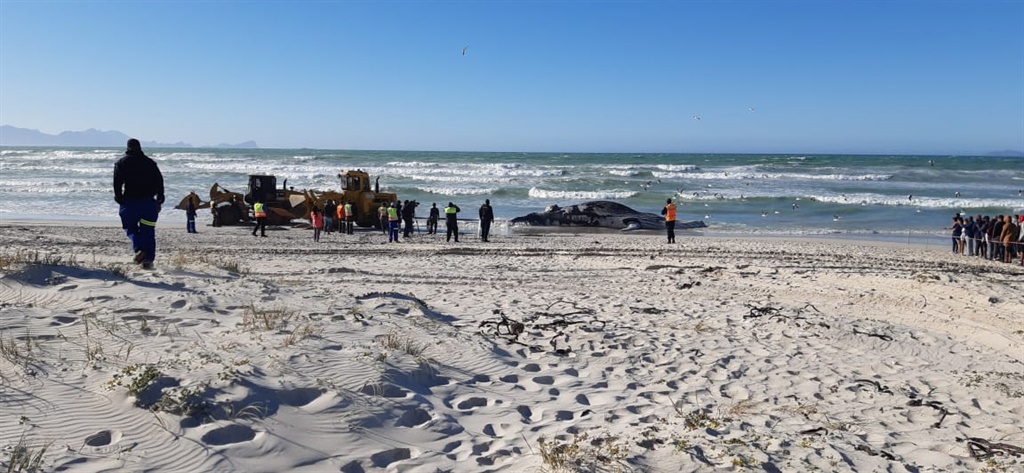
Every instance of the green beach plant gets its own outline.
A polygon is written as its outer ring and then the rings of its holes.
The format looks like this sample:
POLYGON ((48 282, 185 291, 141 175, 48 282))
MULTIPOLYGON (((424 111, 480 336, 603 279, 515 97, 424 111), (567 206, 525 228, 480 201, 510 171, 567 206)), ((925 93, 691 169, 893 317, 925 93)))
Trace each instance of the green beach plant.
POLYGON ((44 457, 52 442, 47 442, 39 446, 29 446, 24 431, 15 446, 8 449, 3 449, 8 452, 6 464, 6 473, 34 473, 46 471, 44 467, 44 457))
POLYGON ((539 440, 539 453, 544 466, 554 473, 563 472, 581 472, 604 471, 621 472, 630 470, 623 462, 628 456, 628 449, 625 443, 620 442, 618 438, 607 434, 592 437, 586 433, 574 435, 572 439, 560 440, 556 439, 550 441, 541 436, 539 440))

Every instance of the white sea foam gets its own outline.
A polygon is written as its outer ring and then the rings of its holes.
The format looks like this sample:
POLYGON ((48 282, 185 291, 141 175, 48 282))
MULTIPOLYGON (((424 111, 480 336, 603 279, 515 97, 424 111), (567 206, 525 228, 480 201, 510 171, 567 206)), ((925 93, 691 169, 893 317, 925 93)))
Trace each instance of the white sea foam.
POLYGON ((695 171, 701 169, 695 165, 684 164, 674 165, 662 165, 655 165, 656 168, 664 171, 679 172, 688 172, 695 171))
POLYGON ((697 173, 683 172, 653 172, 654 177, 665 179, 693 179, 716 180, 734 179, 747 180, 816 180, 839 181, 886 181, 892 178, 892 174, 818 174, 796 173, 769 173, 748 171, 744 172, 736 172, 721 171, 717 172, 701 172, 697 173))
POLYGON ((435 175, 413 174, 397 175, 393 177, 417 181, 436 183, 466 183, 497 184, 514 182, 517 178, 506 176, 491 177, 482 175, 435 175))
POLYGON ((638 195, 640 193, 633 191, 606 191, 602 190, 592 191, 563 191, 545 190, 534 187, 528 191, 529 197, 539 199, 571 199, 592 200, 625 199, 638 195))
POLYGON ((471 188, 449 187, 417 187, 418 190, 426 193, 442 195, 486 195, 495 193, 498 190, 494 188, 471 188))

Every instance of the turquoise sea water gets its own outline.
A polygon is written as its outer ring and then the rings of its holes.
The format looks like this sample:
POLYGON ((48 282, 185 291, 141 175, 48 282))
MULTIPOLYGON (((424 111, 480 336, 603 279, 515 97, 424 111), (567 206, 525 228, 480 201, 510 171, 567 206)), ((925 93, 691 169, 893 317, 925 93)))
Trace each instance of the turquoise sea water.
MULTIPOLYGON (((613 200, 642 211, 659 213, 667 197, 677 198, 681 220, 705 220, 711 233, 917 235, 943 236, 954 212, 995 215, 1024 213, 1024 157, 806 155, 498 153, 316 150, 306 149, 146 149, 164 172, 168 202, 175 203, 193 189, 205 199, 213 182, 233 191, 244 191, 248 174, 273 174, 295 189, 338 189, 338 173, 346 169, 361 169, 380 177, 381 190, 398 193, 400 199, 421 201, 420 217, 433 201, 444 207, 450 200, 461 206, 468 218, 485 199, 491 199, 498 219, 508 219, 556 204, 564 206, 589 200, 613 200)), ((31 219, 80 219, 118 221, 111 186, 112 166, 123 150, 113 149, 2 147, 0 151, 0 220, 31 219)), ((184 213, 165 206, 161 222, 183 222, 184 213)), ((200 223, 209 223, 209 213, 202 213, 200 223)))

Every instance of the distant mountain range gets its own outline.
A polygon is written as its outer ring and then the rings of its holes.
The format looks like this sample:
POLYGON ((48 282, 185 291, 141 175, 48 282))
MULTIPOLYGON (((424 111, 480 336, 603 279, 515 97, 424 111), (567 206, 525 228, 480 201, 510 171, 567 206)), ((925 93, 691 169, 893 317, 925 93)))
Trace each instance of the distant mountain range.
MULTIPOLYGON (((127 140, 131 137, 119 131, 106 131, 94 129, 90 129, 83 131, 64 131, 57 135, 48 134, 35 130, 3 125, 0 129, 0 146, 43 146, 66 147, 125 147, 127 140)), ((140 140, 144 148, 191 148, 195 146, 184 142, 170 143, 164 143, 140 140)), ((254 140, 238 144, 221 144, 202 147, 215 148, 226 148, 245 149, 260 148, 254 140)))

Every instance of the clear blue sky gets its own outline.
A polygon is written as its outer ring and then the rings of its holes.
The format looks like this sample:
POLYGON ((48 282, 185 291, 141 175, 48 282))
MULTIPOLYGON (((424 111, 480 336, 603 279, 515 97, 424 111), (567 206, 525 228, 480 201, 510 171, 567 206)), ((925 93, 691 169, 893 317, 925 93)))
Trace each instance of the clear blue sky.
POLYGON ((910 1, 460 1, 92 1, 0 0, 0 123, 52 133, 91 128, 121 131, 144 140, 207 145, 255 140, 261 147, 359 149, 611 152, 766 152, 970 154, 1024 147, 1024 0, 910 1))

